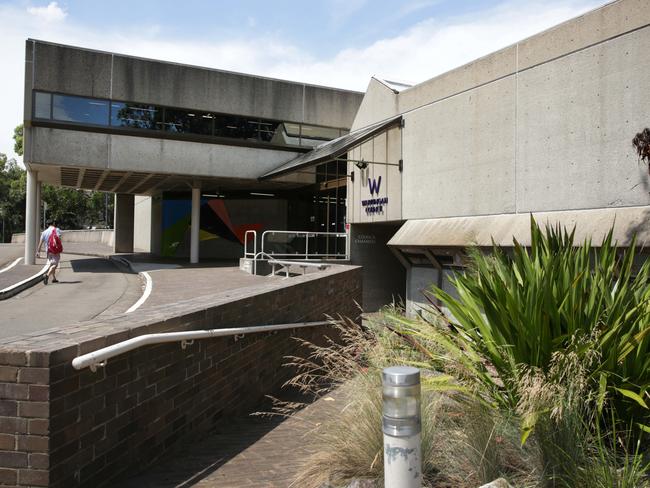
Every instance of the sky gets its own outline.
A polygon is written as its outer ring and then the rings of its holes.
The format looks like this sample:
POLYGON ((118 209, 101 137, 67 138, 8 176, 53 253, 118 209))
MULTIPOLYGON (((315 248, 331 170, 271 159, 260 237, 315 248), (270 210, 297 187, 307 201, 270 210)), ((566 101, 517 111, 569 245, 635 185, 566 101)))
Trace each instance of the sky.
POLYGON ((190 0, 114 0, 110 1, 76 0, 43 1, 33 0, 0 1, 0 26, 2 33, 0 52, 0 151, 21 161, 13 151, 13 128, 23 120, 24 58, 25 40, 30 38, 114 52, 354 90, 364 91, 372 76, 416 84, 523 39, 606 3, 602 0, 324 0, 308 2, 295 0, 254 1, 190 0))

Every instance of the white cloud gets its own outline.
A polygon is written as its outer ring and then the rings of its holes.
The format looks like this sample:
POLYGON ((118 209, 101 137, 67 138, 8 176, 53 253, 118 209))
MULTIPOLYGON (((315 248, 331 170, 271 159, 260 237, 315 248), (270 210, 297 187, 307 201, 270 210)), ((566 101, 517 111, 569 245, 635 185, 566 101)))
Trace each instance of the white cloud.
POLYGON ((68 14, 59 6, 57 2, 51 2, 45 7, 31 7, 27 9, 27 12, 43 21, 48 22, 56 22, 63 21, 68 14))
MULTIPOLYGON (((319 59, 297 46, 269 36, 252 37, 249 32, 246 38, 211 42, 167 38, 159 28, 144 30, 138 25, 124 27, 119 30, 92 31, 68 19, 64 22, 45 22, 37 15, 10 6, 0 5, 0 15, 4 28, 3 48, 0 52, 0 60, 5 76, 0 77, 0 151, 13 156, 13 128, 23 120, 24 42, 28 37, 157 59, 166 60, 363 91, 372 75, 420 82, 496 50, 577 15, 600 4, 603 0, 575 0, 568 2, 557 1, 505 3, 498 8, 471 16, 442 21, 432 19, 424 20, 397 36, 379 40, 365 47, 348 48, 327 59, 319 59)), ((59 9, 53 1, 47 8, 59 9)), ((359 1, 350 3, 358 8, 359 1)))

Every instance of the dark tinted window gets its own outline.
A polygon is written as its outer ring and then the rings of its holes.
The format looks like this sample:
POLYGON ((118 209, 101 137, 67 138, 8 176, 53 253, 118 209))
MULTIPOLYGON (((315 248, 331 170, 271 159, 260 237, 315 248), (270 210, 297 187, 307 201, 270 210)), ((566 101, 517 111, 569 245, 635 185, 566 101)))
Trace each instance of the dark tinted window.
POLYGON ((223 137, 248 140, 253 141, 257 141, 258 124, 256 120, 251 120, 247 117, 236 116, 232 115, 218 115, 215 119, 215 135, 223 137))
POLYGON ((169 133, 194 134, 289 146, 314 146, 348 132, 345 130, 288 122, 269 120, 237 115, 217 114, 187 109, 169 108, 147 104, 113 101, 47 93, 34 90, 34 105, 33 114, 35 119, 52 119, 57 121, 115 127, 165 131, 169 133))
POLYGON ((35 92, 34 103, 34 114, 35 118, 50 119, 51 117, 51 105, 52 97, 50 93, 35 92))
POLYGON ((129 127, 141 129, 159 130, 162 129, 162 111, 160 107, 144 104, 113 102, 111 105, 111 125, 118 127, 129 127))
POLYGON ((165 109, 165 122, 164 126, 166 131, 176 133, 187 133, 203 135, 212 135, 213 131, 213 123, 214 117, 212 114, 203 112, 171 109, 165 109))
POLYGON ((74 122, 97 125, 108 125, 109 111, 109 103, 105 100, 92 99, 73 96, 59 95, 54 94, 53 97, 53 109, 52 118, 59 121, 74 122))

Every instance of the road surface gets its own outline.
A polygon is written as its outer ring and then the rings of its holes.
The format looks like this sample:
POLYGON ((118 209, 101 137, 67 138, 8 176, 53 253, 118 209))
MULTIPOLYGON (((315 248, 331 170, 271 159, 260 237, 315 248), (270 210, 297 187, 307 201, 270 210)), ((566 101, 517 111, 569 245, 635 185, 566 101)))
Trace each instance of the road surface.
MULTIPOLYGON (((58 274, 59 283, 39 284, 22 292, 16 296, 0 302, 0 339, 25 333, 29 333, 76 322, 90 320, 96 317, 124 312, 139 299, 142 293, 142 284, 138 275, 123 272, 111 261, 103 258, 83 256, 63 253, 58 274)), ((37 264, 44 264, 44 259, 38 259, 37 264)))

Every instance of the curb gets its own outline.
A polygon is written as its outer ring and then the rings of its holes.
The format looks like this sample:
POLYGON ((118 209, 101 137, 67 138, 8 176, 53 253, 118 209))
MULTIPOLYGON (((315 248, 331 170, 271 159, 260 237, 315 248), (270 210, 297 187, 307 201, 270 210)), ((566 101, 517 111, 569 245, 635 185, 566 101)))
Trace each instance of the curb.
POLYGON ((35 285, 42 280, 42 277, 49 267, 49 263, 46 263, 42 269, 37 273, 30 277, 23 280, 0 291, 0 300, 8 299, 14 296, 22 291, 35 285))

